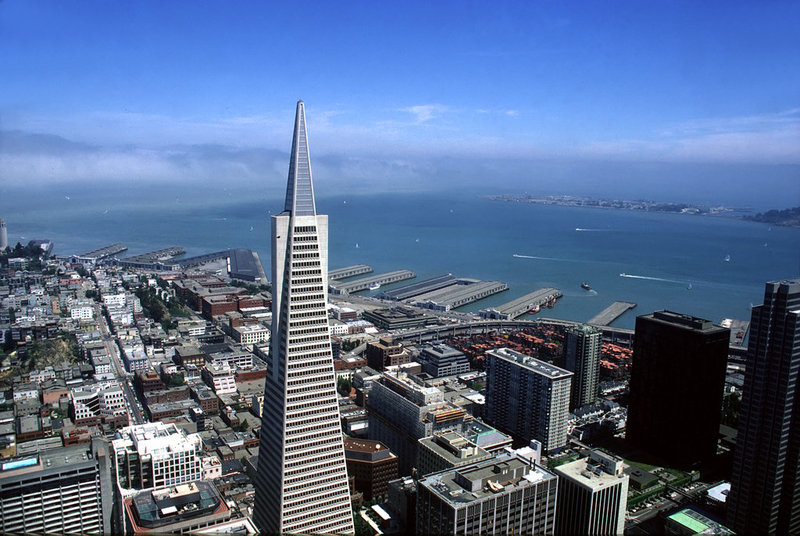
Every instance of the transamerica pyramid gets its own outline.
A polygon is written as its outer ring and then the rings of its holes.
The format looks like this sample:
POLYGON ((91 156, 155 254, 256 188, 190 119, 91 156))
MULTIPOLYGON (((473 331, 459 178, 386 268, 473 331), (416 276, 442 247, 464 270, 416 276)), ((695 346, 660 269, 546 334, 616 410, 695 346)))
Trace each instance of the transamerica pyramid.
POLYGON ((271 217, 271 243, 273 287, 271 348, 265 387, 253 518, 262 534, 296 533, 309 534, 350 534, 354 533, 333 362, 327 312, 328 216, 316 214, 305 121, 304 103, 300 100, 297 105, 284 211, 271 217))

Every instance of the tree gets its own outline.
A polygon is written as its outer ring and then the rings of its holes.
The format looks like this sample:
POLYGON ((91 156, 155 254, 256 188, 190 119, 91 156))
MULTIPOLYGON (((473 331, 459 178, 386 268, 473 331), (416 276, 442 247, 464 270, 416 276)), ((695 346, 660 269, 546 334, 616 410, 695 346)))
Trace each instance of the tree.
POLYGON ((349 378, 343 377, 339 377, 337 384, 337 390, 344 396, 349 396, 352 389, 352 382, 349 378))

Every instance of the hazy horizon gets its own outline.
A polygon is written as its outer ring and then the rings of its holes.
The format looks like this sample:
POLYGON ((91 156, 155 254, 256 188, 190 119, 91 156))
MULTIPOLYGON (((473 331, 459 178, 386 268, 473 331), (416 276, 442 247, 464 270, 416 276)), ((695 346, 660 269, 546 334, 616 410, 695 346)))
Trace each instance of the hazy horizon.
POLYGON ((93 189, 194 190, 280 197, 286 176, 295 100, 305 99, 313 170, 318 194, 445 191, 606 197, 746 206, 760 210, 800 205, 800 38, 794 26, 800 15, 800 3, 588 2, 423 3, 309 2, 301 6, 247 2, 162 3, 138 2, 64 4, 35 1, 0 2, 0 68, 5 75, 0 107, 0 212, 14 192, 93 189))

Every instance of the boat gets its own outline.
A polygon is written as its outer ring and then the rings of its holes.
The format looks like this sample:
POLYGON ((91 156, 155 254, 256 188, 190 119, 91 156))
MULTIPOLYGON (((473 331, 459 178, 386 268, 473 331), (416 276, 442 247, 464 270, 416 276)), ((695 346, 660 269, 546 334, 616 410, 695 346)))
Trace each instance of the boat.
POLYGON ((587 290, 592 290, 588 282, 584 281, 585 282, 582 282, 580 286, 584 289, 587 290))
POLYGON ((732 257, 728 254, 724 257, 724 261, 726 262, 730 262, 731 258, 732 257))
POLYGON ((380 283, 374 282, 369 285, 369 290, 372 291, 377 290, 381 287, 380 283))
POLYGON ((687 290, 692 290, 692 288, 693 288, 691 283, 689 283, 687 287, 687 290))

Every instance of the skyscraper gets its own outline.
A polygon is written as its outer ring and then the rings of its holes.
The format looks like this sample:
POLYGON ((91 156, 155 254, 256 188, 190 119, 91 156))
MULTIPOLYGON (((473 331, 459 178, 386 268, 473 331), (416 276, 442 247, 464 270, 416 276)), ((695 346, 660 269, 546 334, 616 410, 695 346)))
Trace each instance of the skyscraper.
POLYGON ((568 329, 566 333, 565 350, 565 368, 574 373, 571 392, 570 409, 575 409, 595 402, 598 396, 599 384, 599 368, 602 342, 600 330, 586 325, 577 325, 568 329))
POLYGON ((716 452, 730 331, 707 320, 668 311, 661 311, 637 317, 636 321, 626 438, 646 452, 659 457, 668 464, 685 467, 713 457, 716 452))
POLYGON ((327 301, 328 216, 316 215, 303 101, 297 104, 284 212, 271 217, 272 233, 271 240, 273 287, 271 348, 266 379, 253 519, 263 533, 301 533, 324 534, 354 532, 340 419, 326 305, 327 301))
POLYGON ((800 413, 798 376, 800 372, 800 278, 791 280, 770 282, 766 284, 764 304, 752 308, 750 334, 736 448, 733 465, 731 489, 727 502, 729 521, 738 534, 800 534, 800 466, 797 459, 800 449, 800 413))
POLYGON ((507 348, 489 350, 486 354, 487 385, 486 390, 486 416, 490 424, 526 442, 532 439, 540 441, 545 452, 566 446, 570 392, 573 373, 507 348))

